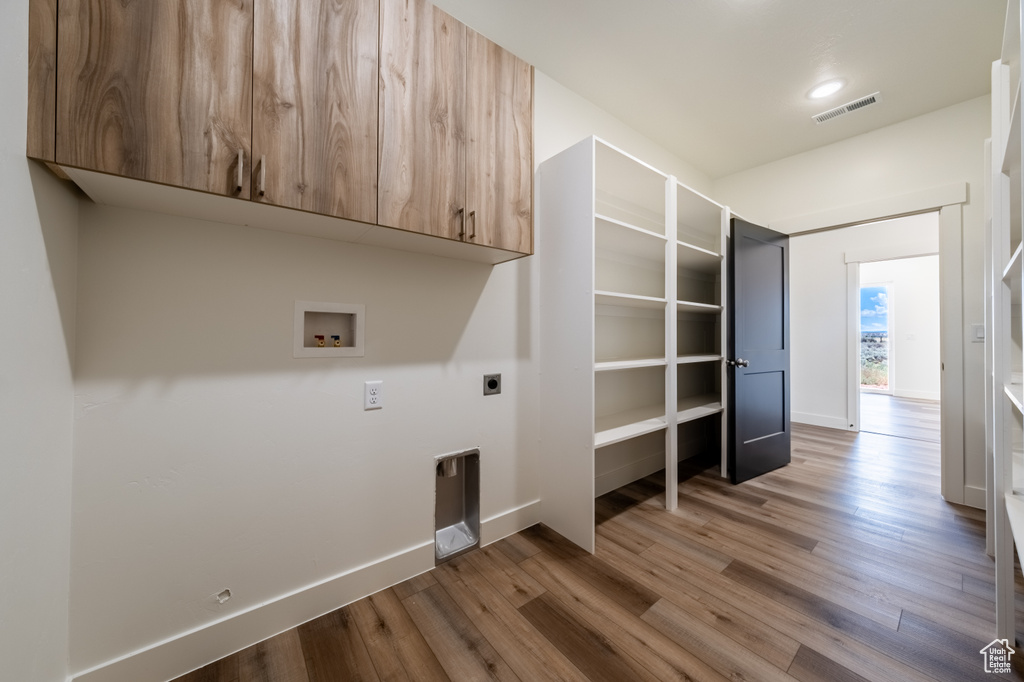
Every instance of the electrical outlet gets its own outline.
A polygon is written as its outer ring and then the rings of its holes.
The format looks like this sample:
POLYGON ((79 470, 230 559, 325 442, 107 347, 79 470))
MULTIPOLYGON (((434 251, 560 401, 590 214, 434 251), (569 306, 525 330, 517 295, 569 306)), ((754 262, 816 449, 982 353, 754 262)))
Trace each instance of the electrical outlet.
POLYGON ((483 396, 501 394, 501 374, 491 374, 489 375, 484 375, 483 390, 483 396))
POLYGON ((364 384, 364 410, 382 409, 383 405, 382 380, 366 381, 364 384))

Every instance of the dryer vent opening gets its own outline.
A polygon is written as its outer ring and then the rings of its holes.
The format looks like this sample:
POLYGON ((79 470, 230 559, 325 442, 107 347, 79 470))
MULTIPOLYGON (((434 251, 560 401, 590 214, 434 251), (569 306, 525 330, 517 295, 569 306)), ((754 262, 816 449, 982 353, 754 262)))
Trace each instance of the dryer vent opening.
POLYGON ((475 448, 439 456, 434 458, 435 479, 435 563, 439 564, 480 545, 480 518, 479 449, 475 448))

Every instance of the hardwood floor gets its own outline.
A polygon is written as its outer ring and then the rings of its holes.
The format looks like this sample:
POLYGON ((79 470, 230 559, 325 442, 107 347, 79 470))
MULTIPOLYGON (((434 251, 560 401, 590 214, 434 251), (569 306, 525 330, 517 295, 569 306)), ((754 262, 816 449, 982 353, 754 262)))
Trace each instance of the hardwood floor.
POLYGON ((860 396, 861 418, 860 431, 906 438, 931 441, 936 443, 940 442, 940 421, 941 411, 939 401, 909 399, 874 393, 862 392, 860 396))
POLYGON ((535 526, 183 677, 178 682, 397 680, 746 680, 750 681, 965 680, 1018 679, 1024 652, 1017 654, 1017 677, 985 674, 979 650, 994 638, 993 565, 984 550, 984 512, 944 502, 939 496, 937 443, 794 425, 792 465, 734 487, 709 472, 684 472, 677 512, 665 512, 656 474, 597 499, 597 552, 590 556, 545 527, 535 526))

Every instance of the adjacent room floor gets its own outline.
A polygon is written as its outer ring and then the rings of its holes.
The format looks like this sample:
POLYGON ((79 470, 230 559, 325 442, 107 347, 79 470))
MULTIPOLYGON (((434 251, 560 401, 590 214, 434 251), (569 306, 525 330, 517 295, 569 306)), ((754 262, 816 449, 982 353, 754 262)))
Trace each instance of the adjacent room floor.
POLYGON ((940 443, 940 418, 941 410, 939 401, 899 398, 884 394, 863 392, 860 395, 861 405, 861 431, 898 437, 922 440, 940 443))
POLYGON ((181 682, 252 680, 593 680, 894 680, 990 680, 979 652, 994 636, 993 563, 985 554, 984 512, 944 502, 939 495, 939 446, 929 441, 794 425, 792 464, 737 487, 708 472, 690 472, 681 487, 678 512, 665 512, 657 474, 597 499, 597 554, 590 556, 542 525, 533 527, 180 678, 181 682))

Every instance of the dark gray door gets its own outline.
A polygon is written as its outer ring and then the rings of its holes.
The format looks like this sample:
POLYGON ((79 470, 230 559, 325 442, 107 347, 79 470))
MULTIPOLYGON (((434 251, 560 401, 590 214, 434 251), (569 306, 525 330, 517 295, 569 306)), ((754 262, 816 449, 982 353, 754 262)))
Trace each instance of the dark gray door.
POLYGON ((791 445, 790 420, 789 236, 733 218, 729 245, 728 356, 727 360, 729 391, 727 467, 731 482, 739 483, 790 463, 791 445))

